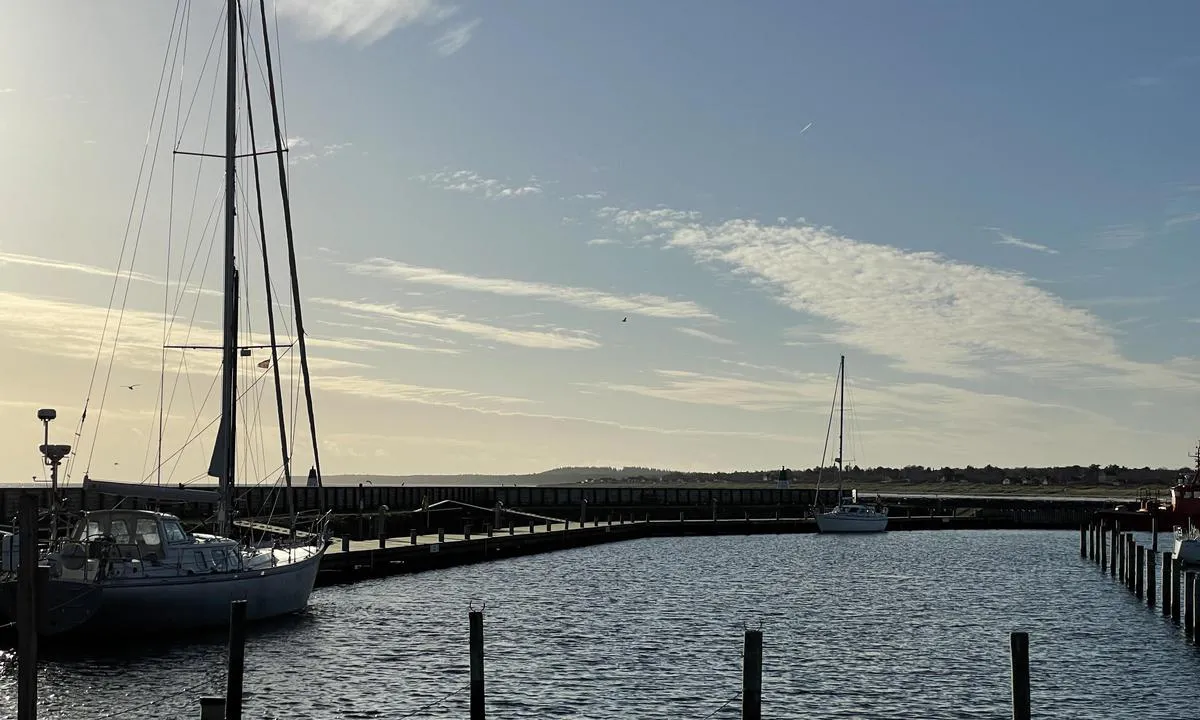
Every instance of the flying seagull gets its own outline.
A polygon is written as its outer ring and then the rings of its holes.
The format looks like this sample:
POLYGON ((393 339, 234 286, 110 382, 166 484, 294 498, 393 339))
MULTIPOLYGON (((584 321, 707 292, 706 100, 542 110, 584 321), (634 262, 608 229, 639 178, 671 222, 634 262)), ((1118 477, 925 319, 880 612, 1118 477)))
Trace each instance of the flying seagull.
POLYGON ((622 322, 627 322, 627 316, 622 319, 622 322))
POLYGON ((137 387, 140 386, 140 383, 136 384, 128 385, 124 386, 125 387, 131 390, 132 390, 137 387))

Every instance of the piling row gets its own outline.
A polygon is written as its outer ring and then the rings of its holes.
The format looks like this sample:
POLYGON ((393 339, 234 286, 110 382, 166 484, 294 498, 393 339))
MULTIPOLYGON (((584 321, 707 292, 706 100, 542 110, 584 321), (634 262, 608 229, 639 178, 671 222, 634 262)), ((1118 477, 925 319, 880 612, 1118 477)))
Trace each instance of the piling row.
POLYGON ((1080 526, 1080 556, 1096 565, 1102 574, 1106 574, 1119 581, 1140 601, 1151 609, 1158 603, 1163 617, 1180 626, 1184 637, 1193 644, 1200 644, 1200 586, 1200 573, 1186 568, 1168 551, 1158 552, 1158 518, 1153 518, 1151 524, 1151 546, 1148 548, 1137 542, 1133 533, 1122 529, 1120 523, 1098 517, 1080 526))

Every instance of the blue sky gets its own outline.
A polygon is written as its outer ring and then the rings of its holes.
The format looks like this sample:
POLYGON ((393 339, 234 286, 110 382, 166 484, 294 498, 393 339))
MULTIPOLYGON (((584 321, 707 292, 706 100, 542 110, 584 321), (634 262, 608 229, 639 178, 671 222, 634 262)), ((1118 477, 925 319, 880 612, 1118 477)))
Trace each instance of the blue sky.
MULTIPOLYGON (((511 2, 277 0, 292 192, 326 473, 525 472, 566 464, 642 465, 690 469, 809 466, 819 463, 839 354, 847 354, 854 417, 850 460, 865 465, 1185 464, 1198 429, 1200 390, 1195 234, 1200 225, 1200 151, 1193 142, 1200 63, 1195 4, 907 2, 511 2)), ((1 361, 3 450, 36 466, 36 406, 57 405, 67 435, 82 407, 133 192, 175 3, 27 4, 0 0, 0 134, 0 193, 11 201, 0 222, 0 335, 10 350, 1 361)), ((147 466, 156 413, 165 228, 179 216, 157 199, 149 205, 131 301, 133 350, 117 355, 111 383, 141 383, 141 390, 109 393, 91 461, 94 475, 147 466)), ((198 71, 221 4, 195 0, 184 80, 213 79, 198 71)), ((171 424, 212 417, 212 406, 172 405, 171 424)), ((211 358, 199 357, 186 370, 200 388, 212 374, 211 358)), ((265 105, 255 99, 257 132, 269 139, 265 105)), ((215 333, 217 314, 201 312, 196 322, 215 333)), ((153 183, 166 186, 172 173, 165 163, 153 183)))

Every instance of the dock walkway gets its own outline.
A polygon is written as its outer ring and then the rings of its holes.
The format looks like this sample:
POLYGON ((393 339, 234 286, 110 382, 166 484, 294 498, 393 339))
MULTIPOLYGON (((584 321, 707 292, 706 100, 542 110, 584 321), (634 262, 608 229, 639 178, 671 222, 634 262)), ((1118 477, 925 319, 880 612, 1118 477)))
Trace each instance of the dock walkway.
MULTIPOLYGON (((815 521, 808 518, 651 520, 637 521, 622 519, 588 521, 584 526, 574 522, 523 523, 496 529, 485 525, 481 530, 462 533, 419 533, 413 530, 409 536, 358 540, 336 537, 323 558, 317 585, 351 582, 359 579, 430 570, 598 544, 653 537, 816 533, 815 521)), ((890 518, 888 531, 903 531, 955 529, 1064 529, 1057 524, 1033 523, 954 515, 890 518)))

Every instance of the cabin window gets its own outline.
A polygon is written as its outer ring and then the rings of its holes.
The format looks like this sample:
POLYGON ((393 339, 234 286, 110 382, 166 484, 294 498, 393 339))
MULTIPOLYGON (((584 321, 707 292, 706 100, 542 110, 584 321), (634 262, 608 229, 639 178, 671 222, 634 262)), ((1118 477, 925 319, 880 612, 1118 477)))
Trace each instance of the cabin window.
POLYGON ((217 570, 223 572, 229 569, 226 551, 224 548, 213 548, 211 552, 213 559, 213 564, 217 570))
POLYGON ((163 521, 163 529, 167 543, 183 543, 188 541, 187 535, 182 529, 180 525, 177 521, 163 521))
POLYGON ((206 557, 204 552, 200 551, 192 551, 193 564, 197 571, 206 572, 212 571, 213 567, 206 557))
POLYGON ((131 544, 131 535, 127 521, 123 519, 113 519, 111 523, 109 533, 114 539, 117 544, 131 544))

